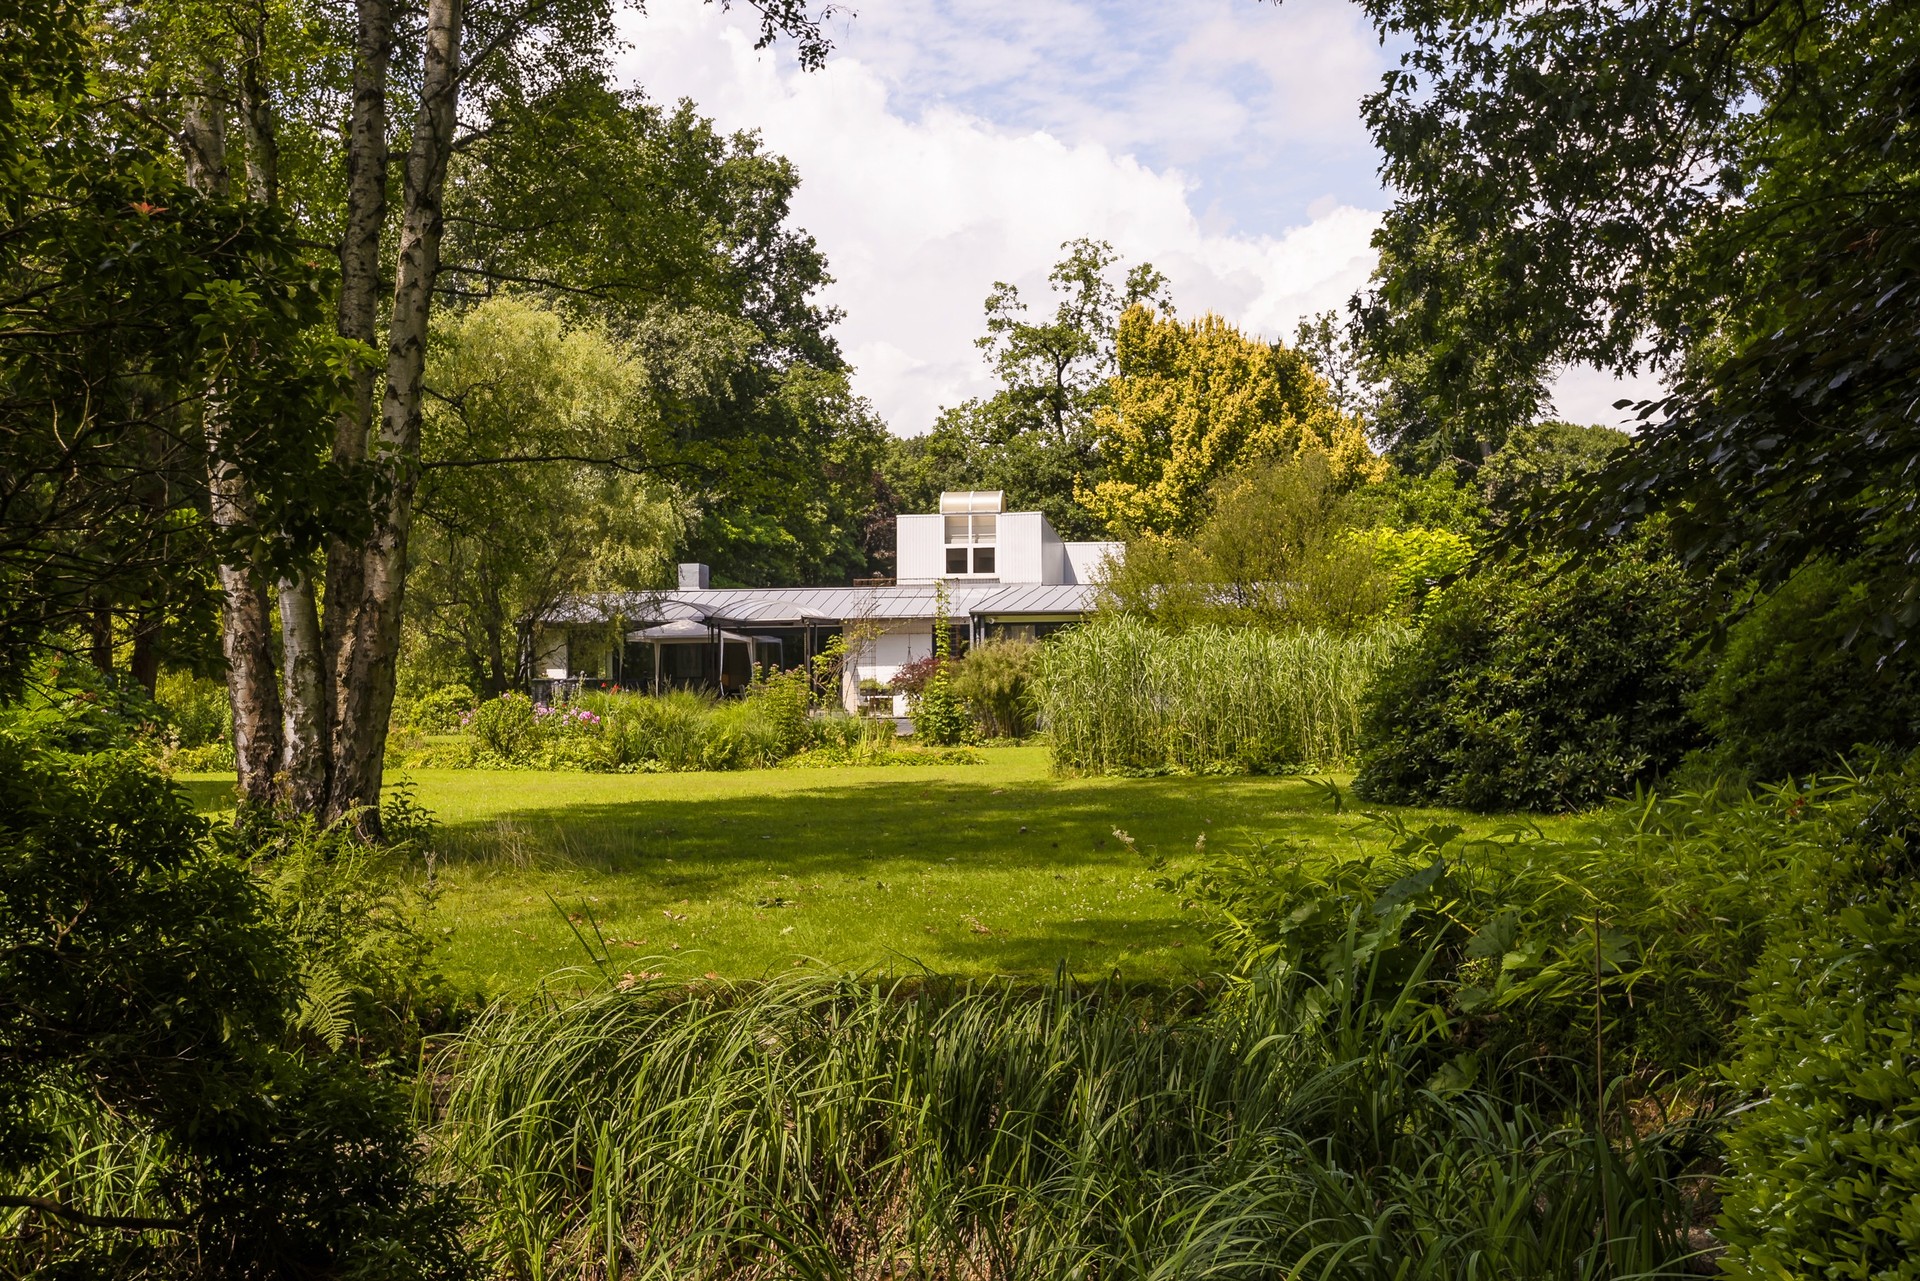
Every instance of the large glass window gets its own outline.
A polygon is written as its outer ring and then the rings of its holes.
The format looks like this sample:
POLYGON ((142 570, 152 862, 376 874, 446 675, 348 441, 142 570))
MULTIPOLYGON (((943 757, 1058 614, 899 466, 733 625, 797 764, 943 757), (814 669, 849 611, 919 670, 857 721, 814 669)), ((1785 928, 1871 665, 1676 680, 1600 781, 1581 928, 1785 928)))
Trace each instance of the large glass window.
POLYGON ((964 547, 949 547, 946 552, 946 572, 950 574, 964 574, 968 572, 968 550, 964 547))
POLYGON ((973 573, 978 574, 991 574, 995 572, 995 548, 991 546, 975 547, 973 554, 973 573))

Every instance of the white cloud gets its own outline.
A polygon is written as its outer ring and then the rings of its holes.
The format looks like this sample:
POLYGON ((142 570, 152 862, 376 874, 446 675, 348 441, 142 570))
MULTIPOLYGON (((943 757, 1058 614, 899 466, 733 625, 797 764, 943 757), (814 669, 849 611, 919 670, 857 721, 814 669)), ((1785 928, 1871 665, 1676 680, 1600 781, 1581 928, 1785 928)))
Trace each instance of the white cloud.
MULTIPOLYGON (((787 49, 753 50, 753 15, 691 0, 655 0, 626 21, 621 75, 664 103, 687 97, 726 129, 755 129, 801 173, 794 219, 817 237, 836 279, 827 298, 846 312, 837 334, 856 371, 856 385, 899 434, 926 431, 940 408, 992 389, 974 340, 983 331, 982 301, 995 280, 1011 281, 1037 302, 1063 242, 1082 235, 1109 240, 1129 262, 1149 260, 1170 276, 1183 315, 1212 310, 1267 338, 1287 338, 1300 317, 1343 305, 1373 269, 1370 237, 1386 200, 1373 176, 1377 157, 1358 117, 1358 98, 1375 87, 1386 59, 1355 9, 1341 0, 1288 0, 1284 6, 1233 0, 1103 0, 872 0, 833 28, 838 47, 822 72, 801 73, 787 49)), ((1653 394, 1657 385, 1571 369, 1553 385, 1558 413, 1581 422, 1620 422, 1612 400, 1653 394)))
MULTIPOLYGON (((910 116, 880 70, 843 49, 821 73, 800 73, 780 51, 755 52, 748 27, 692 0, 664 0, 626 31, 633 48, 621 69, 658 100, 687 96, 728 128, 758 127, 770 148, 793 159, 803 179, 795 219, 818 238, 836 278, 829 299, 847 312, 839 333, 863 391, 898 433, 923 432, 940 407, 991 389, 973 340, 982 330, 981 302, 994 280, 1011 280, 1034 296, 1065 240, 1084 235, 1110 240, 1129 261, 1151 260, 1171 277, 1183 313, 1213 310, 1268 337, 1284 337, 1304 314, 1341 305, 1371 269, 1368 240, 1378 215, 1335 201, 1311 220, 1273 235, 1207 230, 1192 206, 1197 182, 1176 168, 1154 168, 1103 140, 1067 139, 1051 129, 1007 127, 955 106, 935 102, 910 116)), ((1004 48, 981 61, 1005 77, 1032 73, 1004 48)), ((1228 38, 1217 31, 1194 35, 1203 51, 1228 38)))

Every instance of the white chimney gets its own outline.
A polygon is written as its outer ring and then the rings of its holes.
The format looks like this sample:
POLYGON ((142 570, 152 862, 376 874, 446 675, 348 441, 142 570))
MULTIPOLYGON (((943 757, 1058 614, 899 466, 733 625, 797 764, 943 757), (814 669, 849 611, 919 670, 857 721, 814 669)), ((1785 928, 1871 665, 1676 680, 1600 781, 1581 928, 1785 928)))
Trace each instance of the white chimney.
POLYGON ((679 563, 678 568, 678 588, 683 591, 706 590, 710 588, 710 573, 709 566, 703 563, 679 563))

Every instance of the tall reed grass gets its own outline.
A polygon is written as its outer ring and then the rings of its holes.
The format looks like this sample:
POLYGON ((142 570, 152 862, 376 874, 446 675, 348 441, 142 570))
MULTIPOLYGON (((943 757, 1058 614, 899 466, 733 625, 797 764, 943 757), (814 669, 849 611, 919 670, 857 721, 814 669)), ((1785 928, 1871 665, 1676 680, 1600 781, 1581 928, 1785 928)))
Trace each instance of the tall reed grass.
POLYGON ((447 1050, 422 1097, 439 1159, 481 1206, 483 1246, 500 1273, 525 1278, 681 1277, 1152 1278, 1592 1278, 1684 1275, 1695 1131, 1684 1124, 1609 1143, 1564 1101, 1510 1073, 1497 1091, 1431 1089, 1436 1040, 1391 999, 1378 1005, 1272 974, 1204 1014, 1146 1010, 1111 990, 937 990, 819 978, 691 993, 609 988, 586 998, 494 1009, 447 1050))
POLYGON ((1089 773, 1270 771, 1338 766, 1351 758, 1358 741, 1361 700, 1370 682, 1407 633, 1391 622, 1351 635, 1309 630, 1279 633, 1248 628, 1204 627, 1173 633, 1125 616, 1104 617, 1052 639, 1041 654, 1034 694, 1042 726, 1051 739, 1057 768, 1089 773))

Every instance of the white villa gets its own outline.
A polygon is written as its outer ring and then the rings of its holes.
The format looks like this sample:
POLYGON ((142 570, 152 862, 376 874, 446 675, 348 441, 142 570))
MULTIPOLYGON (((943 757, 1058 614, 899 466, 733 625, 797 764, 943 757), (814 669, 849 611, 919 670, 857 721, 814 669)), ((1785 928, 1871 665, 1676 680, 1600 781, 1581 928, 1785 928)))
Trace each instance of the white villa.
POLYGON ((850 632, 863 642, 843 677, 842 698, 849 710, 905 716, 905 699, 884 692, 902 666, 933 653, 938 584, 946 584, 955 655, 977 640, 1002 637, 1037 638, 1091 613, 1097 573, 1122 543, 1064 541, 1041 512, 1006 512, 999 490, 943 493, 938 513, 897 516, 897 578, 840 587, 712 588, 705 564, 681 564, 678 590, 576 599, 549 615, 539 632, 534 670, 536 694, 563 684, 650 690, 697 687, 726 693, 744 688, 757 668, 798 666, 810 660, 833 635, 850 632))

